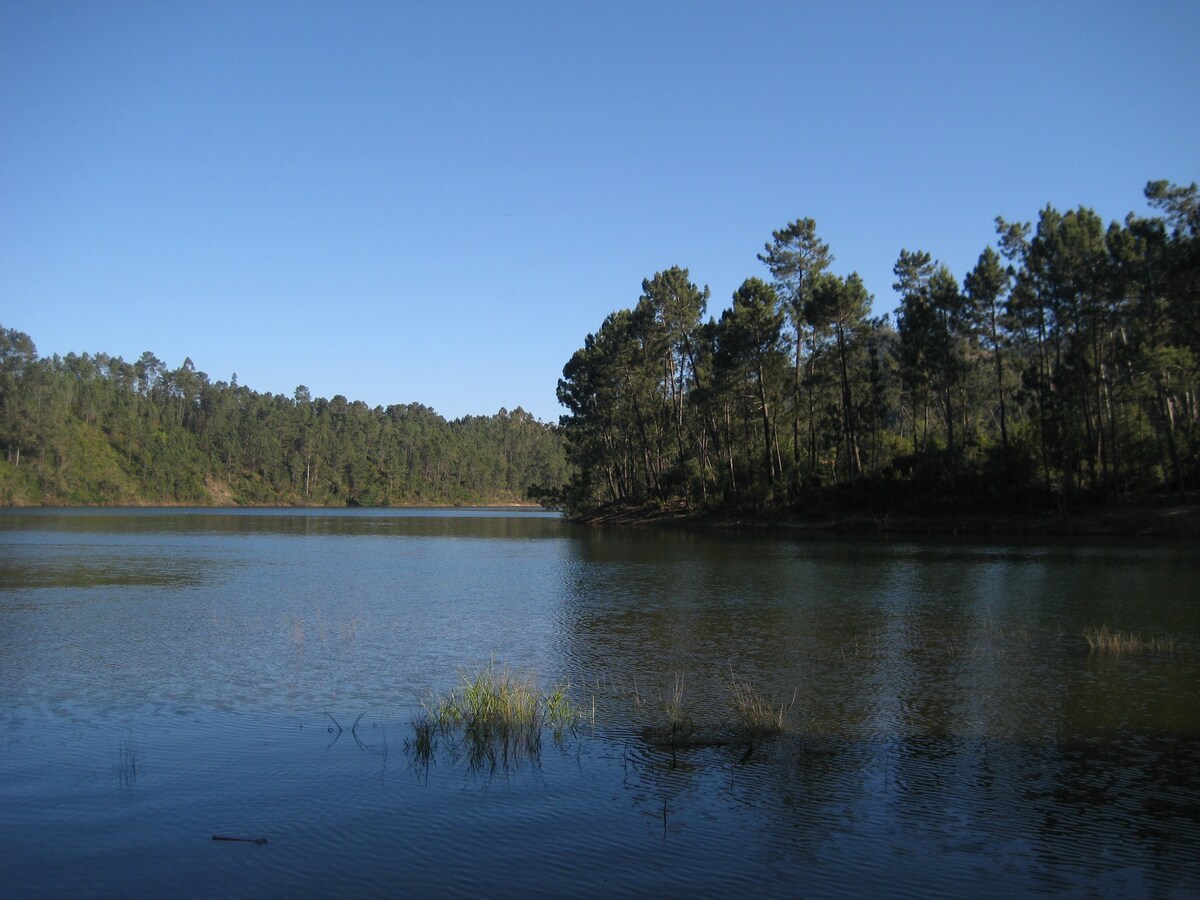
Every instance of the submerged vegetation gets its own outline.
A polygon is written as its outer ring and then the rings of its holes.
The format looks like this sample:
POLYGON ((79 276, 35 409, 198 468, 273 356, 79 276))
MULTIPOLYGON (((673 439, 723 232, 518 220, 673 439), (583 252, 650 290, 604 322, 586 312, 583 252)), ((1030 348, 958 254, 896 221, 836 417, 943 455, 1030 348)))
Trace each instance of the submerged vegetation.
POLYGON ((1159 181, 1146 185, 1145 198, 1158 214, 1106 224, 1092 209, 1042 209, 1035 223, 996 220, 998 236, 961 280, 926 251, 900 250, 893 272, 900 305, 893 316, 872 314, 873 298, 857 273, 833 274, 833 255, 811 219, 799 219, 776 231, 760 256, 770 279, 747 278, 718 317, 705 318, 710 292, 694 284, 687 269, 673 267, 647 278, 634 308, 614 311, 566 363, 558 388, 569 458, 577 470, 564 496, 565 507, 582 518, 667 517, 699 511, 749 511, 758 516, 799 511, 812 515, 855 510, 880 517, 895 513, 1068 511, 1087 501, 1109 501, 1167 493, 1186 505, 1200 486, 1200 191, 1159 181))

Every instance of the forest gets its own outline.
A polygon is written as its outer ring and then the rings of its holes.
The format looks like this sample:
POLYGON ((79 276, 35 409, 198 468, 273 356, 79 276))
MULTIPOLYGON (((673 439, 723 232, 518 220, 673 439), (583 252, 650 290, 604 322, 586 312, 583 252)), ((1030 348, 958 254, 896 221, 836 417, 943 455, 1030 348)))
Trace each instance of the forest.
POLYGON ((78 505, 155 504, 355 506, 504 504, 535 501, 563 483, 569 469, 556 427, 541 423, 522 409, 447 421, 430 408, 417 403, 374 408, 341 396, 314 399, 303 385, 291 396, 256 392, 232 380, 213 382, 188 359, 173 371, 149 351, 133 363, 102 353, 40 358, 29 335, 0 327, 0 503, 11 505, 65 504, 78 505))
POLYGON ((645 279, 636 306, 612 312, 566 363, 556 393, 567 412, 556 425, 542 423, 520 408, 448 421, 420 403, 373 408, 341 396, 314 399, 303 385, 290 398, 208 378, 189 359, 172 371, 149 350, 133 363, 104 353, 40 357, 30 336, 0 326, 0 504, 416 505, 545 502, 584 518, 602 509, 738 510, 766 514, 836 509, 896 512, 1068 510, 1073 504, 1167 495, 1189 499, 1200 486, 1200 198, 1197 187, 1154 181, 1144 191, 1152 214, 1106 224, 1092 209, 1042 209, 1034 223, 996 219, 996 239, 960 279, 927 251, 902 249, 893 268, 899 303, 894 315, 873 315, 873 298, 857 273, 839 275, 812 219, 799 219, 774 232, 758 257, 766 272, 745 279, 719 317, 706 316, 710 294, 677 265, 645 279))
POLYGON ((1155 180, 1144 189, 1152 214, 1107 224, 1088 207, 1061 212, 1048 205, 1032 223, 996 219, 996 244, 983 248, 974 267, 960 278, 925 250, 900 250, 893 269, 899 304, 893 316, 873 316, 873 299, 858 274, 834 274, 832 254, 812 219, 799 219, 774 232, 760 255, 765 277, 747 277, 718 318, 705 318, 710 292, 692 283, 688 269, 673 266, 645 280, 635 307, 612 312, 566 364, 556 393, 568 412, 559 423, 574 471, 561 499, 580 517, 616 507, 786 511, 817 507, 896 511, 1069 509, 1074 504, 1195 491, 1200 477, 1200 204, 1196 189, 1155 180))

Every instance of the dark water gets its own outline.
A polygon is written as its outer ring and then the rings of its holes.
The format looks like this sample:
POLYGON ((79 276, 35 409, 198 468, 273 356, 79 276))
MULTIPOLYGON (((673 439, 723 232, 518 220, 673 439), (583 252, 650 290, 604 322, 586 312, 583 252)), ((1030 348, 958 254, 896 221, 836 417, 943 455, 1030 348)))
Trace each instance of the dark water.
POLYGON ((0 894, 27 895, 524 895, 1007 896, 1040 892, 1126 896, 1200 896, 1200 561, 1193 547, 1172 543, 983 544, 963 542, 857 541, 577 530, 548 515, 506 512, 141 511, 0 512, 0 894), (411 724, 427 699, 494 660, 547 685, 567 679, 584 719, 574 732, 483 767, 445 742, 429 758, 413 752, 411 724), (754 745, 663 747, 648 738, 677 686, 698 735, 728 734, 730 671, 790 708, 786 733, 754 745), (1169 649, 1117 656, 1089 653, 1082 629, 1100 624, 1174 642, 1169 649), (212 834, 270 838, 267 844, 211 841, 212 834))

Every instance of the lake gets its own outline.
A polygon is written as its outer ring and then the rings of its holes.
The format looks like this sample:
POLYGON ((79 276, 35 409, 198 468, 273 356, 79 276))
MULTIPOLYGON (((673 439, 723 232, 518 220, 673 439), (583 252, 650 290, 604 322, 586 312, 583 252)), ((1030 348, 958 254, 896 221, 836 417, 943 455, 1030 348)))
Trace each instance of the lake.
POLYGON ((6 896, 297 895, 666 896, 1008 896, 1038 892, 1200 897, 1200 554, 1186 542, 854 539, 578 528, 549 513, 509 510, 168 510, 0 510, 0 884, 6 896), (527 745, 482 755, 450 731, 423 748, 414 725, 450 691, 489 666, 546 687, 566 685, 579 721, 527 745), (732 684, 750 685, 787 714, 784 733, 732 741, 732 684), (1120 653, 1089 649, 1086 628, 1137 632, 1144 644, 1120 653), (672 709, 687 716, 687 741, 661 740, 672 709))

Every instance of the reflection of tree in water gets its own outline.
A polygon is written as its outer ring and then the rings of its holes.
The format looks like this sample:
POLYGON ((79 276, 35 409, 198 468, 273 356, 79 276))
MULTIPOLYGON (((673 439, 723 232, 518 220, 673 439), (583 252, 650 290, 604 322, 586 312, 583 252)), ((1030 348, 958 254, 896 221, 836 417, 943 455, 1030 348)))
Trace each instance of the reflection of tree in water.
POLYGON ((718 535, 590 534, 580 538, 581 562, 573 569, 560 616, 560 646, 568 664, 597 695, 597 736, 619 747, 626 796, 667 835, 701 814, 731 819, 726 828, 746 833, 736 844, 772 866, 787 866, 803 845, 814 849, 825 843, 863 789, 862 769, 872 763, 872 752, 845 735, 860 733, 873 714, 868 702, 879 674, 861 649, 868 636, 885 622, 879 600, 886 572, 869 569, 848 580, 850 549, 820 545, 811 558, 787 543, 726 541, 718 535), (730 670, 759 689, 774 704, 790 704, 787 733, 760 740, 749 755, 736 735, 730 697, 730 670), (679 677, 693 731, 675 745, 663 735, 670 718, 661 699, 672 694, 679 677))
POLYGON ((1128 891, 1195 890, 1200 884, 1200 750, 1174 705, 1195 669, 1195 660, 1138 660, 1109 673, 1088 660, 1069 606, 1048 602, 1069 578, 1033 553, 982 551, 964 561, 949 550, 901 546, 867 554, 856 544, 725 541, 720 535, 584 534, 564 589, 558 637, 565 664, 597 690, 597 736, 620 749, 626 792, 645 815, 668 823, 697 809, 732 818, 758 838, 743 842, 782 865, 799 857, 827 871, 832 847, 859 860, 898 858, 915 862, 888 863, 932 888, 991 875, 1028 890, 1103 885, 1112 877, 1128 891), (667 748, 648 736, 647 723, 664 718, 657 697, 682 677, 697 733, 719 731, 726 706, 722 676, 731 666, 778 698, 799 689, 788 733, 744 759, 732 747, 703 742, 667 748), (932 855, 946 862, 941 874, 920 870, 917 862, 932 855))
POLYGON ((1050 886, 1090 880, 1109 891, 1116 887, 1123 893, 1141 893, 1148 889, 1187 892, 1200 890, 1200 742, 1195 735, 1140 731, 1073 738, 1067 742, 1038 748, 1036 755, 1025 752, 1015 764, 1027 767, 1020 799, 1036 829, 1038 876, 1050 886), (1089 848, 1086 860, 1079 860, 1078 846, 1085 839, 1089 848))
POLYGON ((142 763, 142 758, 135 748, 131 739, 124 739, 119 742, 117 753, 117 759, 113 766, 113 773, 122 788, 129 790, 135 786, 142 763))
POLYGON ((812 558, 799 557, 795 545, 772 542, 729 542, 716 535, 639 534, 588 534, 579 540, 581 560, 567 583, 560 618, 560 644, 565 666, 587 678, 608 677, 636 682, 643 695, 651 695, 679 673, 684 677, 698 718, 723 705, 727 687, 722 679, 731 668, 772 696, 788 698, 799 688, 796 719, 856 719, 854 690, 827 690, 826 680, 842 678, 828 663, 846 653, 856 638, 883 623, 875 599, 886 573, 875 569, 847 578, 846 556, 829 546, 812 558))

